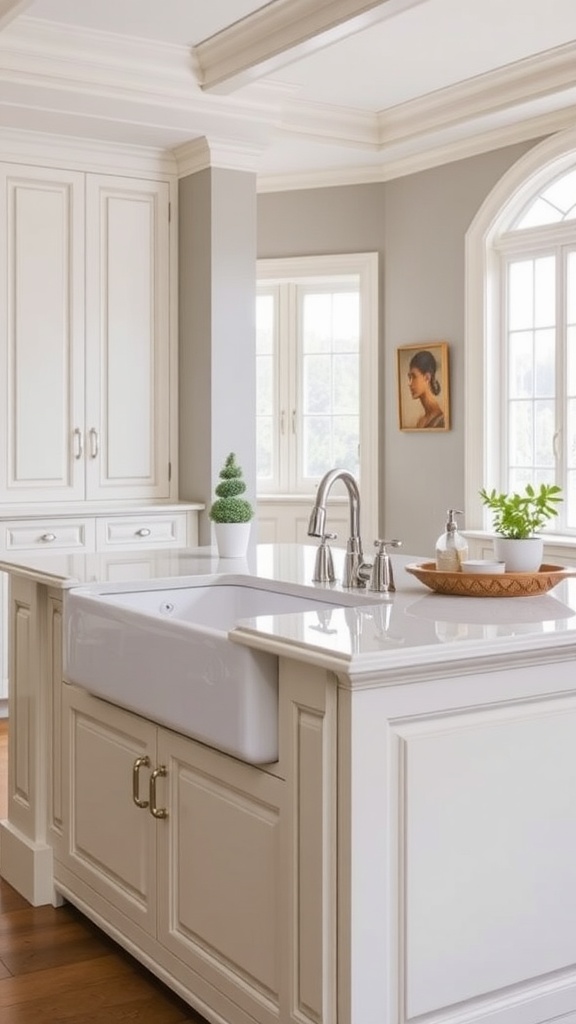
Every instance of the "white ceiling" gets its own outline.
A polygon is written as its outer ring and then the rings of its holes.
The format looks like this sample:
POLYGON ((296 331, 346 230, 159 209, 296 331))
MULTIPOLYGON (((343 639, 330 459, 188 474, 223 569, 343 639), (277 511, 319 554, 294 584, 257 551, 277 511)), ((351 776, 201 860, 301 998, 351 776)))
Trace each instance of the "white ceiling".
POLYGON ((216 160, 256 169, 262 187, 375 180, 576 124, 576 3, 572 0, 277 0, 264 4, 250 0, 0 0, 0 126, 181 152, 205 138, 216 160))

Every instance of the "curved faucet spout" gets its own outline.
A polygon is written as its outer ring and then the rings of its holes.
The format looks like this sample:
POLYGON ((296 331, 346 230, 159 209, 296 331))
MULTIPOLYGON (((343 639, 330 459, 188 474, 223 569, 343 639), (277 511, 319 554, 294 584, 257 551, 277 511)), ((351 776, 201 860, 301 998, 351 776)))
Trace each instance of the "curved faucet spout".
POLYGON ((315 504, 310 517, 308 532, 308 536, 322 537, 325 531, 326 507, 327 499, 332 486, 336 480, 342 480, 348 490, 350 510, 350 536, 359 538, 360 528, 360 497, 359 490, 356 480, 348 470, 342 469, 333 469, 325 474, 318 487, 315 504))
POLYGON ((350 509, 350 536, 348 540, 344 567, 343 586, 348 587, 365 587, 365 570, 360 533, 360 495, 358 485, 354 477, 347 469, 333 469, 325 474, 318 486, 315 503, 310 516, 308 531, 308 536, 325 537, 326 509, 327 499, 332 486, 336 480, 342 480, 347 489, 350 509))

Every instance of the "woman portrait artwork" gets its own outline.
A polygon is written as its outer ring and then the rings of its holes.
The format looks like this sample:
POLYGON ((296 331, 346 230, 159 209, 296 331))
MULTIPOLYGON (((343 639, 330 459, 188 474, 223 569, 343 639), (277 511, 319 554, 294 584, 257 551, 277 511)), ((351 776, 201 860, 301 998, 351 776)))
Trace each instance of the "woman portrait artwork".
POLYGON ((449 430, 448 373, 448 345, 444 341, 416 346, 407 346, 398 349, 398 374, 400 430, 449 430))

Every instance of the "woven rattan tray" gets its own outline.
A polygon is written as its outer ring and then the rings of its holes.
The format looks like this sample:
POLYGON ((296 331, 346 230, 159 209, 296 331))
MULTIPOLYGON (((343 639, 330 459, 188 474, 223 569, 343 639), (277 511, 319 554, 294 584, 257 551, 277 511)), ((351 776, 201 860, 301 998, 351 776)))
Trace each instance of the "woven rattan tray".
POLYGON ((565 578, 576 575, 576 569, 547 564, 542 564, 536 573, 511 573, 479 574, 436 570, 434 561, 419 564, 413 563, 406 566, 406 571, 415 576, 418 580, 437 593, 459 596, 478 597, 517 597, 541 595, 553 588, 565 578))

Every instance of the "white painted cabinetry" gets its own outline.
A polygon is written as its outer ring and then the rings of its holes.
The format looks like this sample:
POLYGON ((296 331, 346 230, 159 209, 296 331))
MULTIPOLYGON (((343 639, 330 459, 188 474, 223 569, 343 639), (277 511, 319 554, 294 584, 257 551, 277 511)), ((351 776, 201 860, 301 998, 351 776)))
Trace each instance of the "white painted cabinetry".
POLYGON ((0 419, 0 502, 60 502, 93 499, 166 499, 170 494, 170 303, 169 182, 6 164, 0 166, 0 224, 3 243, 0 253, 0 369, 5 390, 0 419))
POLYGON ((283 780, 233 759, 65 685, 65 762, 70 768, 69 807, 64 806, 69 838, 62 866, 97 894, 92 902, 104 917, 135 938, 143 929, 186 966, 181 972, 200 998, 207 998, 213 984, 220 990, 221 1005, 226 1013, 228 1000, 240 1004, 251 1019, 266 1022, 276 1019, 268 1004, 279 1004, 282 877, 280 826, 283 780))

